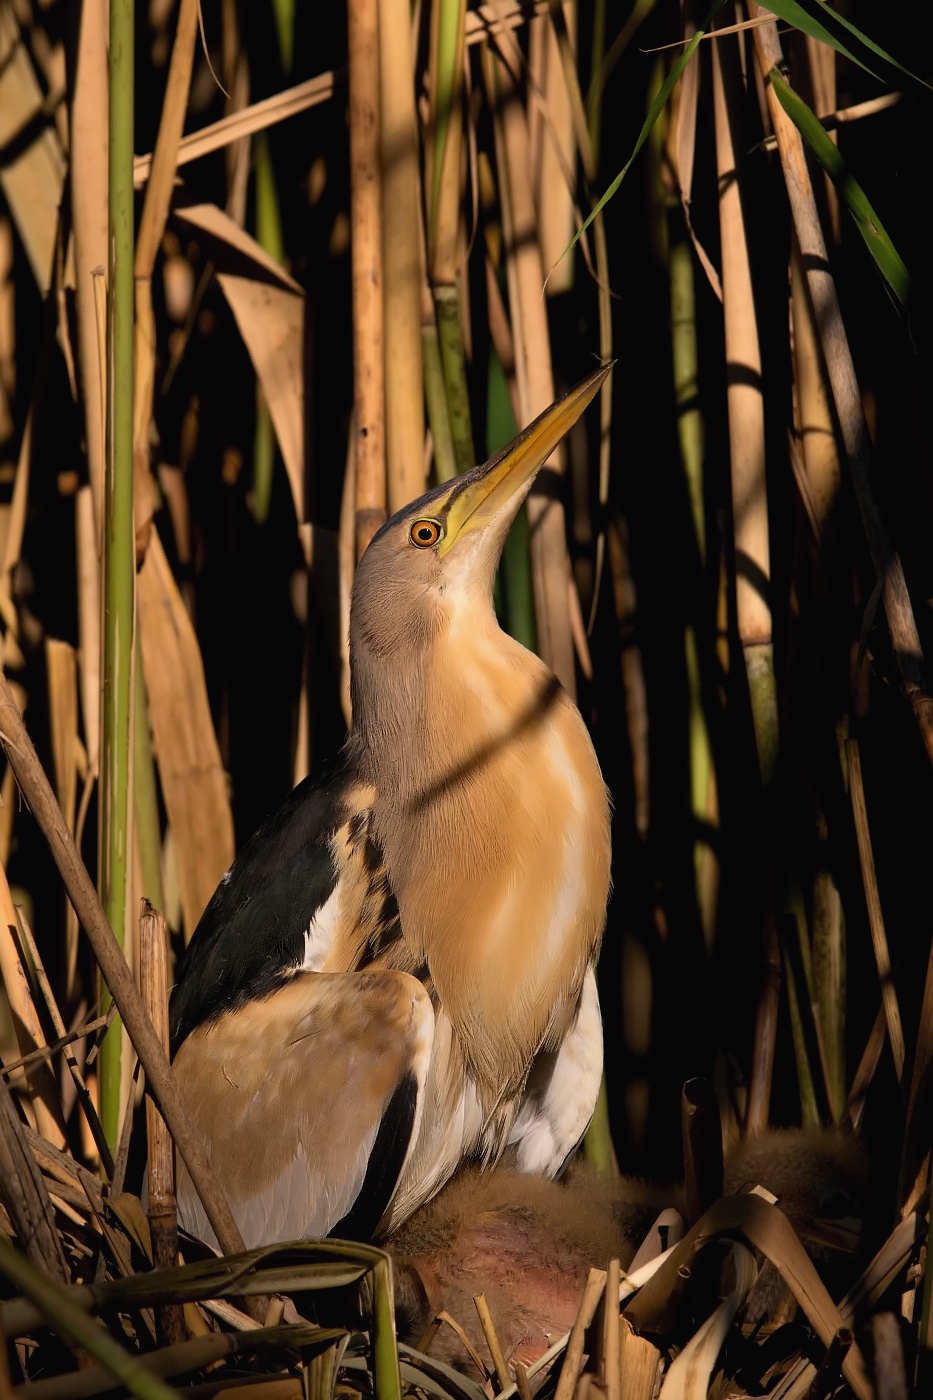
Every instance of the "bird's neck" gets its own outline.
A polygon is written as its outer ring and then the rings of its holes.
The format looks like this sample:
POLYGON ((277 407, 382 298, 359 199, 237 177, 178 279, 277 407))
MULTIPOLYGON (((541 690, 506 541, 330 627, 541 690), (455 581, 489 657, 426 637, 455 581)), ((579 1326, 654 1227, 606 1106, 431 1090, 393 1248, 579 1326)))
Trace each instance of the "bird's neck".
POLYGON ((522 723, 522 717, 540 703, 542 692, 557 684, 542 662, 499 628, 491 605, 487 614, 474 610, 461 626, 456 612, 428 649, 407 651, 395 660, 390 685, 374 664, 371 669, 364 654, 355 658, 351 744, 362 776, 375 785, 382 799, 406 801, 463 764, 468 763, 488 744, 522 723))

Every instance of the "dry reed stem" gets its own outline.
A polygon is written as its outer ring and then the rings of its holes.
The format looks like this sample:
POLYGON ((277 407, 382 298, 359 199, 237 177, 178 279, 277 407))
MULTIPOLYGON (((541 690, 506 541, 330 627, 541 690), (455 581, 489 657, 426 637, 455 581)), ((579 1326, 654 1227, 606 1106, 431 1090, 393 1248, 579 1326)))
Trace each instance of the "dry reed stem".
POLYGON ((846 742, 850 794, 868 915, 877 970, 880 983, 887 1031, 898 1081, 904 1087, 905 1045, 902 1024, 892 974, 890 958, 874 863, 862 775, 859 747, 857 741, 849 738, 846 742))
POLYGON ((620 512, 609 520, 607 532, 609 569, 613 587, 613 597, 619 633, 626 727, 631 751, 635 825, 640 839, 646 840, 650 827, 650 780, 649 721, 646 683, 642 656, 636 626, 638 614, 636 590, 630 555, 628 524, 620 512))
POLYGON ((769 600, 770 561, 765 470, 764 408, 757 323, 737 165, 737 147, 733 132, 733 85, 725 68, 731 54, 719 43, 713 46, 714 108, 722 265, 722 280, 733 515, 736 562, 736 603, 739 634, 744 647, 770 644, 773 635, 769 600))
POLYGON ((96 539, 99 528, 104 476, 104 394, 96 320, 93 270, 107 265, 108 174, 108 75, 107 64, 108 22, 106 6, 90 4, 81 6, 71 101, 70 199, 73 229, 79 377, 83 402, 85 436, 96 539))
MULTIPOLYGON (((0 978, 3 982, 21 1057, 46 1047, 46 1039, 37 1013, 27 975, 17 946, 18 924, 5 870, 0 866, 0 978)), ((25 1073, 28 1098, 33 1110, 38 1130, 57 1147, 64 1146, 65 1136, 61 1120, 58 1088, 49 1061, 43 1059, 29 1063, 25 1073)), ((0 728, 4 727, 0 717, 0 728)))
MULTIPOLYGON (((922 649, 899 555, 894 550, 878 510, 871 482, 871 449, 860 393, 813 194, 801 136, 781 106, 768 80, 771 69, 785 62, 774 22, 762 24, 753 30, 759 70, 767 85, 768 110, 776 137, 792 215, 820 337, 826 368, 867 542, 879 584, 902 690, 912 710, 928 757, 933 763, 933 700, 926 687, 922 649)), ((750 6, 753 19, 762 12, 753 0, 750 6)))
MULTIPOLYGON (((493 114, 510 306, 522 427, 554 401, 553 378, 546 308, 541 292, 544 279, 538 243, 529 158, 527 125, 515 77, 496 55, 484 53, 484 72, 493 114)), ((553 487, 564 474, 565 448, 560 444, 539 476, 528 498, 532 576, 535 599, 539 652, 573 698, 576 694, 573 640, 570 625, 567 586, 569 570, 563 506, 553 487)))
POLYGON ((500 1390, 504 1390, 511 1385, 511 1377, 485 1296, 480 1294, 473 1297, 473 1301, 484 1336, 488 1346, 498 1384, 500 1390))
POLYGON ((78 649, 82 716, 89 774, 95 777, 98 771, 100 734, 100 643, 101 607, 99 553, 95 520, 93 492, 89 486, 82 486, 77 494, 75 512, 77 575, 78 649))
POLYGON ((931 942, 918 1025, 907 1110, 907 1118, 899 1180, 897 1203, 901 1210, 909 1200, 918 1171, 931 1145, 931 1108, 933 1104, 933 944, 931 942))
POLYGON ((766 1128, 769 1119, 782 974, 782 964, 773 903, 769 898, 762 939, 763 947, 762 968, 764 981, 759 996, 756 1018, 751 1071, 749 1077, 748 1102, 744 1127, 746 1133, 752 1134, 766 1128))
MULTIPOLYGON (((565 9, 550 0, 549 11, 563 74, 569 117, 587 183, 591 187, 597 179, 597 163, 591 140, 575 58, 573 40, 565 9)), ((613 355, 609 260, 604 218, 601 212, 593 220, 592 229, 595 252, 600 356, 603 363, 608 363, 613 355)), ((612 383, 611 376, 602 386, 599 397, 600 425, 598 464, 598 498, 600 507, 604 511, 608 500, 611 446, 612 383)), ((596 535, 593 600, 587 631, 591 631, 594 624, 606 548, 605 531, 601 528, 596 535)), ((565 182, 571 177, 572 159, 564 163, 564 149, 557 150, 558 137, 549 118, 547 124, 551 138, 550 146, 565 182)), ((548 270, 548 285, 556 270, 555 263, 544 256, 542 244, 542 263, 548 270)), ((539 218, 540 238, 547 236, 539 218)))
POLYGON ((348 0, 351 244, 353 329, 354 393, 357 426, 355 535, 357 559, 361 556, 369 542, 386 517, 385 416, 382 245, 379 169, 379 65, 377 0, 348 0))
POLYGON ((178 148, 186 115, 198 24, 199 0, 181 0, 158 132, 136 240, 134 269, 135 283, 135 349, 133 450, 134 470, 134 510, 137 568, 146 554, 156 501, 150 468, 150 441, 156 366, 156 331, 151 281, 157 255, 167 221, 174 183, 178 148))
MULTIPOLYGON (((70 830, 75 830, 77 792, 78 738, 77 660, 75 650, 67 642, 46 638, 45 649, 48 689, 51 748, 57 798, 70 830)), ((67 903, 65 914, 65 994, 68 999, 73 993, 77 958, 78 928, 73 909, 67 903)))
MULTIPOLYGON (((543 267, 551 270, 547 285, 548 296, 570 291, 574 278, 574 266, 572 258, 560 259, 571 241, 575 228, 573 189, 564 178, 564 171, 572 171, 575 158, 574 124, 556 31, 548 16, 531 20, 529 28, 529 68, 533 83, 544 100, 529 105, 529 143, 543 267)), ((561 7, 571 48, 576 45, 576 4, 566 3, 561 7)))
POLYGON ((430 282, 435 289, 438 285, 455 286, 460 268, 459 237, 461 221, 461 185, 463 138, 463 90, 466 0, 452 0, 446 8, 449 14, 456 5, 457 20, 454 52, 450 57, 450 73, 441 73, 440 28, 446 21, 440 4, 432 7, 431 22, 432 27, 429 81, 431 93, 430 136, 426 149, 427 156, 425 181, 428 209, 428 265, 430 282), (440 112, 440 90, 444 86, 447 111, 440 112), (436 144, 440 134, 444 144, 439 159, 436 144))
POLYGON ((381 0, 379 34, 380 78, 380 143, 383 226, 383 277, 384 299, 386 454, 388 511, 393 513, 424 492, 425 482, 423 462, 424 414, 421 338, 421 288, 419 155, 414 93, 411 77, 410 7, 405 0, 381 0))
POLYGON ((591 1268, 575 1321, 568 1338, 564 1359, 553 1400, 572 1400, 582 1361, 586 1329, 591 1325, 606 1288, 606 1274, 603 1270, 591 1268))
MULTIPOLYGON (((168 1129, 152 1098, 147 1095, 146 1112, 148 1154, 148 1216, 152 1246, 152 1258, 155 1269, 173 1268, 178 1262, 178 1239, 175 1192, 174 1149, 168 1129)), ((168 927, 163 916, 145 898, 140 908, 140 986, 142 997, 156 1033, 166 1054, 169 1049, 168 980, 168 927)), ((182 1307, 167 1303, 158 1308, 157 1319, 160 1342, 169 1344, 182 1341, 186 1335, 182 1307)))
POLYGON ((841 469, 834 422, 815 318, 796 240, 793 239, 791 257, 791 304, 793 323, 794 381, 799 409, 801 454, 804 471, 798 482, 815 541, 822 546, 838 501, 841 482, 841 469))
POLYGON ((879 1008, 849 1090, 846 1101, 846 1112, 854 1132, 859 1130, 868 1090, 873 1079, 886 1041, 886 1021, 883 1003, 879 1008))
POLYGON ((241 1235, 217 1185, 205 1153, 172 1078, 171 1069, 101 905, 95 889, 71 836, 17 709, 5 677, 0 674, 0 742, 7 755, 25 799, 41 829, 128 1032, 217 1237, 225 1254, 244 1251, 241 1235))
POLYGON ((619 1303, 621 1280, 620 1261, 616 1258, 609 1260, 603 1297, 602 1353, 599 1364, 600 1376, 607 1400, 622 1400, 621 1381, 622 1347, 621 1334, 621 1317, 619 1303))
POLYGON ((875 1400, 908 1400, 908 1389, 900 1321, 893 1312, 887 1311, 873 1315, 871 1320, 875 1389, 875 1400))
MULTIPOLYGON (((821 120, 835 111, 837 95, 836 70, 836 53, 832 46, 807 35, 802 37, 806 48, 813 99, 813 110, 821 120)), ((841 234, 839 200, 836 188, 828 174, 824 171, 823 175, 826 204, 828 210, 833 242, 838 245, 841 234)), ((835 135, 830 139, 836 140, 835 135)))

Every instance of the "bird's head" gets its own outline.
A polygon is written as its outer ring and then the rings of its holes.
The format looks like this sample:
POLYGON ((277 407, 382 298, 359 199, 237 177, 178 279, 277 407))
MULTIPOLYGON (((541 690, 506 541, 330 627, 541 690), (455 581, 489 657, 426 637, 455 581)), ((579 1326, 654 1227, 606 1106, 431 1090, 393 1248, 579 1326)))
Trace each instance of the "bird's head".
POLYGON ((452 481, 441 484, 392 516, 373 538, 359 563, 352 595, 350 622, 351 671, 354 675, 354 710, 357 690, 368 662, 412 664, 459 615, 476 621, 491 608, 493 577, 510 527, 540 468, 595 396, 609 372, 610 366, 600 368, 553 404, 499 454, 452 481))

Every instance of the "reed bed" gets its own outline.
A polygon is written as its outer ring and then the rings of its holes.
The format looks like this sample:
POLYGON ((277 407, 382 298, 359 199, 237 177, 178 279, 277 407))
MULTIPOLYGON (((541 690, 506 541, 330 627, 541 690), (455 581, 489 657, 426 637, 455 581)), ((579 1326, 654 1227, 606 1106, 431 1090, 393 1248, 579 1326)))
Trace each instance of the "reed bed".
POLYGON ((0 1395, 66 1398, 101 1394, 466 1400, 557 1395, 557 1400, 927 1395, 933 1382, 929 1250, 933 1091, 933 944, 929 935, 931 818, 929 300, 923 179, 933 27, 924 6, 831 8, 818 0, 581 6, 573 0, 350 0, 329 17, 289 6, 112 1, 109 35, 100 5, 0 3, 0 590, 0 1395), (626 1259, 593 1258, 571 1330, 525 1364, 502 1348, 507 1321, 479 1296, 474 1317, 441 1312, 415 1349, 397 1337, 391 1255, 370 1244, 315 1240, 247 1252, 170 1075, 165 1014, 175 961, 236 849, 300 776, 318 771, 343 740, 349 716, 347 608, 355 561, 388 512, 493 452, 598 360, 616 359, 599 404, 544 468, 507 545, 496 591, 501 624, 546 658, 589 722, 615 806, 614 887, 599 973, 607 1041, 604 1094, 583 1150, 592 1171, 673 1182, 626 1259), (723 1195, 723 1156, 775 1124, 857 1134, 872 1168, 859 1251, 840 1285, 766 1191, 723 1195), (177 1238, 172 1171, 182 1156, 225 1254, 177 1238), (784 1281, 784 1312, 753 1323, 748 1304, 764 1267, 784 1281), (461 1338, 458 1365, 438 1359, 439 1338, 461 1338))

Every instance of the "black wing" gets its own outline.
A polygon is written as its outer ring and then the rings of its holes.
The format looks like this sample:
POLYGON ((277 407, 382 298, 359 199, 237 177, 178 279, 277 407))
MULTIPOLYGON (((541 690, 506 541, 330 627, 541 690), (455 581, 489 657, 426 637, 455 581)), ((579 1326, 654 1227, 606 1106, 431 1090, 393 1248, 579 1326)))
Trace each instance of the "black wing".
POLYGON ((204 912, 187 948, 169 1006, 172 1056, 194 1028, 230 1010, 280 987, 283 973, 301 963, 305 933, 313 916, 334 890, 338 875, 330 841, 347 813, 344 798, 354 778, 349 762, 344 757, 322 781, 304 780, 252 836, 219 885, 204 912))

